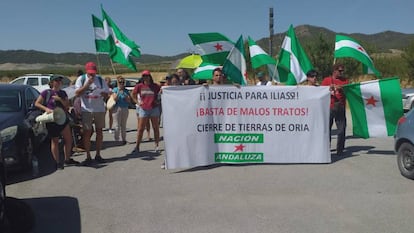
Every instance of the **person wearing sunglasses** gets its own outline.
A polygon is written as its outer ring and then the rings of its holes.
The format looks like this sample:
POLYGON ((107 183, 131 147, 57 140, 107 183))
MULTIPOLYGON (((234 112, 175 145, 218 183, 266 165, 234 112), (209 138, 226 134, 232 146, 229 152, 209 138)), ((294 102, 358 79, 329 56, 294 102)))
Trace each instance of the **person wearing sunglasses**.
POLYGON ((346 121, 346 99, 345 94, 342 87, 350 82, 344 75, 345 69, 345 65, 338 63, 333 65, 333 72, 331 76, 324 78, 321 84, 323 86, 329 86, 331 94, 330 109, 330 119, 329 123, 330 131, 330 136, 332 130, 333 122, 335 121, 338 133, 337 142, 336 148, 337 156, 342 156, 345 145, 346 121))
POLYGON ((317 71, 316 71, 312 69, 313 70, 308 71, 306 75, 307 75, 307 85, 312 86, 319 86, 318 80, 317 78, 318 74, 317 71))
POLYGON ((114 121, 115 128, 114 137, 115 141, 120 141, 120 135, 122 140, 121 142, 123 146, 127 143, 126 138, 126 126, 129 113, 128 107, 131 101, 130 93, 125 87, 125 79, 121 76, 117 76, 117 87, 112 89, 112 97, 116 103, 112 110, 112 114, 114 121))

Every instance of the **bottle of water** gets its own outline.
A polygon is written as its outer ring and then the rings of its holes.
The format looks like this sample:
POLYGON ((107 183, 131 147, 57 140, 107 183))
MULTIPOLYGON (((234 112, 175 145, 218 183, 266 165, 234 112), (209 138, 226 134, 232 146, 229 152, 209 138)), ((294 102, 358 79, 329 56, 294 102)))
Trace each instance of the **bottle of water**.
POLYGON ((33 155, 32 158, 32 172, 33 176, 37 176, 39 173, 39 168, 38 159, 36 155, 33 155))

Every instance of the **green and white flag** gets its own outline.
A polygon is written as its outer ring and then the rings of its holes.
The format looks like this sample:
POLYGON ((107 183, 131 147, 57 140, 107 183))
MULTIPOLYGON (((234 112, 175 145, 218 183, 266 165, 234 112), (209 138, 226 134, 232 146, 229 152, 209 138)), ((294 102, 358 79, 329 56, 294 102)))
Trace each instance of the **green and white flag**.
POLYGON ((111 49, 111 45, 108 39, 109 37, 109 35, 105 33, 105 30, 104 30, 102 21, 97 17, 93 15, 92 16, 92 20, 94 29, 95 41, 96 52, 107 53, 109 53, 111 49))
POLYGON ((294 29, 291 24, 282 44, 280 52, 278 58, 277 70, 277 74, 279 81, 288 85, 295 85, 301 83, 307 79, 306 74, 309 70, 314 69, 310 61, 310 60, 301 46, 295 34, 294 29))
POLYGON ((248 41, 251 60, 252 67, 255 69, 262 66, 266 65, 267 69, 268 69, 269 77, 271 77, 271 79, 279 82, 278 78, 275 71, 276 71, 276 60, 274 59, 270 56, 249 37, 248 36, 248 41))
POLYGON ((353 135, 358 136, 363 138, 392 136, 394 134, 398 120, 403 114, 401 89, 399 79, 400 78, 393 78, 381 79, 346 85, 344 87, 345 94, 351 110, 353 129, 353 135))
POLYGON ((214 32, 210 33, 195 33, 189 34, 190 39, 191 39, 193 44, 200 50, 200 54, 202 58, 203 62, 222 65, 226 59, 227 56, 230 50, 234 47, 234 43, 225 36, 219 33, 214 32))
POLYGON ((213 76, 213 70, 220 66, 214 64, 206 63, 202 62, 204 63, 200 64, 198 68, 196 68, 192 76, 193 79, 200 79, 211 80, 213 76))
POLYGON ((104 33, 109 35, 111 39, 109 40, 111 44, 111 48, 109 52, 109 55, 113 61, 122 64, 135 71, 137 71, 135 63, 130 56, 140 57, 139 46, 135 44, 135 42, 130 40, 122 33, 118 27, 114 22, 106 13, 102 7, 103 23, 104 33))
POLYGON ((226 60, 223 65, 223 72, 227 77, 227 79, 232 81, 241 85, 247 85, 247 81, 246 78, 247 74, 246 69, 246 62, 244 52, 244 47, 243 38, 241 35, 236 43, 236 44, 230 52, 226 60))
POLYGON ((252 67, 255 69, 256 69, 261 66, 269 64, 276 64, 276 60, 274 59, 270 56, 260 47, 255 43, 256 42, 249 37, 248 36, 248 41, 250 54, 252 67))
POLYGON ((373 74, 374 74, 379 77, 381 77, 381 75, 379 71, 375 68, 372 60, 369 56, 368 54, 362 46, 355 40, 349 37, 341 35, 336 35, 335 49, 334 56, 336 58, 350 57, 355 59, 362 63, 363 67, 364 73, 373 74))

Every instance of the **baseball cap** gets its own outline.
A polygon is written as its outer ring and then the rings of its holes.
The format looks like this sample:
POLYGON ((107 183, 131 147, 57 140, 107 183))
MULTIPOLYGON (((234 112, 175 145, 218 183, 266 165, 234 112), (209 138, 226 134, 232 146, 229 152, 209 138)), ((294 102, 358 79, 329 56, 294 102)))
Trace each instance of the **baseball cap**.
POLYGON ((151 75, 150 71, 149 70, 145 70, 143 71, 142 72, 142 76, 147 75, 151 75))
POLYGON ((85 67, 86 73, 91 74, 95 74, 97 73, 97 69, 96 64, 92 62, 87 62, 89 63, 86 63, 85 67))

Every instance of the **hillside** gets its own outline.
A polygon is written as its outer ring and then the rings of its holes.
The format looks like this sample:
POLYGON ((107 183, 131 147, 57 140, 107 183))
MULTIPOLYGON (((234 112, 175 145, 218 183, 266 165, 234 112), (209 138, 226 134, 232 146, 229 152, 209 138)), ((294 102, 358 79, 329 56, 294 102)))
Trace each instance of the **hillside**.
MULTIPOLYGON (((370 35, 358 33, 347 34, 338 32, 338 33, 322 27, 307 25, 302 25, 295 28, 296 35, 304 47, 313 43, 321 37, 328 42, 335 40, 335 34, 340 34, 347 35, 361 42, 363 46, 377 53, 394 53, 402 50, 408 46, 410 42, 414 41, 414 34, 407 34, 391 31, 387 31, 370 35)), ((0 50, 0 70, 10 70, 33 69, 47 69, 52 67, 67 67, 65 68, 77 67, 91 60, 97 60, 97 55, 92 53, 49 53, 32 50, 0 50)), ((183 53, 175 56, 163 56, 144 54, 139 58, 134 59, 137 63, 146 64, 171 63, 187 55, 183 53)), ((272 53, 274 56, 278 52, 286 32, 273 35, 273 44, 272 53)), ((262 38, 257 41, 258 45, 268 52, 269 38, 262 38)), ((100 65, 109 66, 110 64, 107 54, 100 54, 99 59, 100 65)))
MULTIPOLYGON (((377 53, 393 53, 396 51, 400 51, 407 47, 414 39, 414 34, 406 34, 397 32, 389 31, 373 34, 369 34, 354 33, 348 34, 339 32, 335 32, 325 28, 316 26, 306 25, 296 26, 295 31, 296 35, 303 46, 307 46, 317 40, 320 36, 328 42, 332 41, 334 43, 336 34, 346 35, 351 37, 355 39, 360 42, 363 46, 376 52, 377 53)), ((273 42, 272 51, 278 52, 283 40, 285 36, 285 33, 280 33, 273 36, 273 42)), ((263 38, 257 41, 258 45, 268 52, 269 38, 263 38)))

